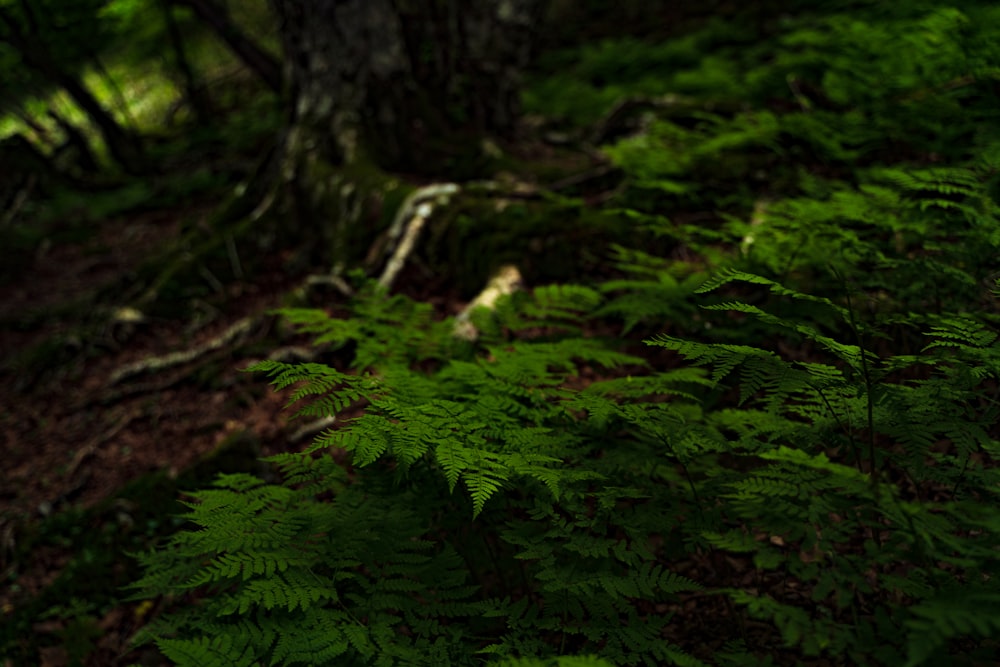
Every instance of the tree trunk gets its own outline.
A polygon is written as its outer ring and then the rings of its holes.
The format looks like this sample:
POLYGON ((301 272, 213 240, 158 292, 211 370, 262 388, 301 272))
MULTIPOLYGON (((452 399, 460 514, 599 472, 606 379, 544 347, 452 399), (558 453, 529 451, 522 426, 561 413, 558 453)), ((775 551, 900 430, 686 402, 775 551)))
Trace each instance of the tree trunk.
POLYGON ((0 38, 18 50, 25 64, 53 83, 63 88, 96 126, 111 155, 127 173, 140 173, 145 171, 146 166, 141 146, 137 138, 121 126, 93 95, 78 77, 58 64, 45 49, 43 42, 31 33, 25 34, 16 20, 7 12, 0 8, 0 21, 6 28, 6 32, 0 38))
POLYGON ((225 6, 210 0, 168 0, 174 5, 189 8, 222 39, 237 57, 248 67, 259 76, 266 85, 276 92, 280 92, 282 87, 281 65, 270 55, 245 35, 231 19, 225 6))
POLYGON ((163 13, 165 28, 174 56, 174 64, 180 73, 185 97, 190 105, 198 125, 212 125, 212 117, 211 106, 205 89, 200 83, 191 65, 187 55, 181 31, 173 12, 173 8, 169 0, 160 0, 160 6, 163 13))
POLYGON ((90 119, 97 127, 111 155, 125 171, 134 174, 144 173, 148 166, 145 161, 142 150, 137 138, 122 127, 103 107, 77 77, 58 70, 53 70, 49 75, 52 80, 60 85, 86 113, 90 119))
POLYGON ((367 195, 351 178, 372 184, 380 170, 428 174, 453 173, 456 160, 483 155, 481 140, 492 135, 507 135, 513 130, 519 111, 519 76, 530 55, 534 31, 544 0, 478 0, 474 3, 455 0, 273 0, 283 43, 290 112, 284 144, 283 176, 296 194, 299 221, 305 226, 333 218, 322 239, 342 260, 346 240, 364 215, 361 211, 346 218, 338 212, 363 210, 367 195))
POLYGON ((542 0, 479 0, 474 3, 445 0, 273 0, 279 19, 294 106, 293 125, 310 136, 328 160, 350 163, 362 153, 389 168, 407 170, 426 166, 427 149, 440 148, 441 139, 509 133, 518 114, 519 75, 528 58, 534 22, 542 0))
MULTIPOLYGON (((398 175, 442 176, 461 181, 455 170, 456 160, 471 155, 485 163, 483 139, 512 134, 518 120, 520 75, 531 53, 538 21, 547 0, 271 0, 279 22, 283 51, 286 122, 273 153, 262 161, 257 172, 208 223, 212 236, 202 240, 198 229, 168 261, 149 268, 150 281, 139 301, 154 300, 160 289, 200 256, 245 233, 251 233, 258 247, 291 246, 302 253, 288 260, 289 271, 319 266, 334 270, 360 267, 377 234, 390 227, 397 212, 418 185, 398 175)), ((169 0, 187 6, 203 6, 206 0, 169 0)), ((456 192, 459 188, 441 183, 441 192, 456 192)))

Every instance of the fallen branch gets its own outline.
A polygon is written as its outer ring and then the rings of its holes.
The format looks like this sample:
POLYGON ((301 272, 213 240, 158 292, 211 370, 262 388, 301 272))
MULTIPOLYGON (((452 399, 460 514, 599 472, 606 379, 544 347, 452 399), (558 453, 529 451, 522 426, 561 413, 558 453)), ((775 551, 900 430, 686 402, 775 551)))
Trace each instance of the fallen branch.
POLYGON ((471 314, 478 309, 494 310, 497 302, 502 296, 509 295, 522 288, 523 284, 522 276, 518 268, 512 265, 504 265, 495 273, 486 286, 455 318, 453 333, 455 337, 472 342, 479 337, 479 331, 471 321, 471 314))
POLYGON ((248 334, 256 323, 258 318, 247 317, 238 321, 219 335, 192 349, 174 352, 161 356, 151 357, 123 366, 112 373, 109 379, 109 384, 114 385, 127 378, 144 373, 155 372, 190 362, 204 355, 240 340, 248 334))
POLYGON ((313 436, 322 431, 333 426, 336 422, 336 416, 325 416, 317 419, 305 424, 292 433, 288 438, 289 444, 297 444, 302 441, 313 436))
POLYGON ((635 117, 645 111, 657 111, 661 115, 681 115, 697 111, 706 112, 733 113, 740 109, 734 103, 718 102, 707 102, 688 97, 671 94, 659 96, 633 96, 622 99, 609 110, 602 119, 595 124, 590 134, 590 143, 596 147, 610 142, 624 134, 644 133, 648 120, 635 117))
POLYGON ((138 409, 133 409, 123 414, 120 414, 113 424, 105 431, 89 439, 75 454, 64 474, 66 478, 71 477, 85 460, 94 455, 102 444, 112 439, 133 421, 142 416, 142 411, 138 409))

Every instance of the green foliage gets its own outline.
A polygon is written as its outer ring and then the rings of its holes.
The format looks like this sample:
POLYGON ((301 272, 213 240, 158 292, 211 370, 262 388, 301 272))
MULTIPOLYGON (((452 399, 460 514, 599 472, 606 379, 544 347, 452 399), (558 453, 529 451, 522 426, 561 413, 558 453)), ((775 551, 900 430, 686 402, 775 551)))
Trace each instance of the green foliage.
POLYGON ((729 22, 712 21, 695 33, 658 43, 649 43, 632 38, 612 39, 583 44, 579 49, 546 54, 540 66, 545 69, 561 72, 563 77, 532 80, 525 93, 525 105, 529 111, 542 112, 552 118, 563 119, 575 124, 593 123, 624 97, 632 95, 660 95, 669 93, 708 94, 720 97, 729 97, 742 92, 743 88, 732 62, 718 56, 719 52, 736 43, 751 41, 750 36, 729 22))
POLYGON ((696 291, 705 292, 761 285, 777 300, 767 309, 734 299, 712 308, 758 319, 766 329, 815 345, 813 359, 794 361, 760 347, 658 336, 650 341, 712 370, 708 376, 691 368, 652 372, 642 361, 574 331, 548 339, 519 334, 558 321, 582 323, 583 309, 601 310, 600 293, 580 287, 541 288, 518 306, 502 305, 496 315, 507 338, 470 351, 445 340, 421 307, 373 291, 357 308, 376 317, 347 325, 315 311, 288 314, 326 344, 358 340, 352 373, 314 364, 259 363, 249 369, 269 373, 277 388, 295 387, 291 400, 313 399, 304 414, 336 414, 361 401, 363 414, 319 436, 307 451, 272 457, 286 482, 272 485, 246 475, 223 476, 214 489, 193 493, 187 518, 198 529, 179 534, 166 549, 141 556, 148 574, 136 585, 146 594, 188 594, 195 604, 147 629, 167 656, 181 664, 322 664, 473 664, 492 657, 595 653, 617 664, 706 664, 668 641, 670 615, 651 616, 642 609, 696 592, 728 596, 754 618, 773 623, 782 641, 809 656, 840 655, 862 664, 877 658, 925 665, 949 640, 992 636, 1000 621, 995 611, 998 528, 986 500, 997 496, 995 408, 976 397, 1000 377, 996 331, 969 316, 943 316, 928 330, 923 354, 892 357, 843 340, 839 336, 874 338, 875 323, 859 325, 850 307, 732 269, 718 274, 696 291), (712 587, 674 571, 672 565, 707 549, 745 560, 762 578, 777 574, 798 583, 791 590, 712 587), (705 409, 701 395, 732 380, 739 386, 738 408, 705 409), (812 324, 771 313, 785 301, 811 304, 820 315, 812 324), (574 379, 585 365, 602 366, 609 377, 573 391, 574 379), (400 353, 373 357, 360 338, 396 339, 400 353), (424 330, 435 345, 411 345, 397 336, 424 330), (352 465, 346 470, 327 451, 347 451, 352 465), (880 631, 856 623, 858 615, 878 619, 880 631), (429 357, 439 362, 428 372, 411 364, 429 357))
MULTIPOLYGON (((364 332, 317 313, 294 311, 289 315, 327 344, 357 340, 354 375, 315 364, 258 363, 250 369, 269 373, 277 387, 297 386, 292 400, 315 397, 305 414, 333 414, 362 399, 368 406, 361 416, 320 436, 306 452, 271 458, 287 480, 280 486, 242 475, 221 477, 215 488, 193 494, 187 519, 200 528, 176 537, 168 549, 142 556, 148 575, 136 585, 148 594, 194 592, 198 605, 149 629, 167 655, 184 665, 223 658, 242 664, 319 664, 336 656, 347 664, 473 664, 475 654, 505 656, 546 654, 555 646, 600 652, 618 664, 633 664, 644 655, 658 663, 684 659, 684 652, 659 638, 661 623, 640 619, 637 600, 666 600, 701 586, 657 563, 641 527, 655 523, 658 502, 668 502, 671 489, 660 482, 666 471, 637 465, 639 452, 655 452, 695 407, 619 406, 613 395, 631 393, 626 386, 595 384, 580 394, 565 387, 585 364, 607 368, 642 367, 642 360, 585 337, 488 341, 471 357, 451 341, 455 353, 429 374, 412 369, 410 355, 370 357, 361 338, 436 330, 419 309, 396 298, 393 321, 384 296, 375 292, 358 309, 387 319, 366 319, 364 332), (639 439, 623 436, 618 425, 641 422, 643 410, 652 416, 639 439), (349 474, 326 453, 330 448, 350 452, 354 472, 349 474), (612 440, 622 444, 604 463, 597 458, 612 440)), ((520 308, 498 310, 507 331, 557 321, 580 322, 576 308, 595 304, 596 291, 542 288, 520 308)), ((682 393, 703 381, 699 374, 665 373, 641 383, 641 393, 682 393)), ((441 356, 442 346, 413 348, 416 359, 441 356)))
MULTIPOLYGON (((1000 634, 1000 550, 997 387, 1000 382, 996 258, 1000 252, 993 100, 986 83, 1000 61, 983 24, 995 8, 852 3, 852 13, 804 14, 779 23, 767 59, 761 46, 722 48, 708 56, 698 36, 646 53, 640 43, 627 46, 642 65, 622 78, 638 78, 650 62, 743 75, 711 99, 736 98, 738 111, 668 113, 607 151, 629 180, 613 204, 623 219, 677 241, 669 259, 625 247, 613 248, 616 276, 601 283, 540 287, 476 315, 481 338, 474 345, 452 337, 453 321, 436 319, 429 307, 368 288, 345 320, 316 311, 287 311, 286 317, 322 345, 350 352, 350 368, 259 362, 250 369, 268 374, 305 415, 339 418, 305 450, 271 457, 281 482, 231 475, 190 497, 189 530, 141 558, 147 575, 136 585, 140 596, 166 595, 174 609, 144 633, 178 664, 557 665, 977 664, 993 659, 1000 634), (690 630, 712 621, 715 644, 690 630), (715 211, 691 223, 691 209, 715 211)), ((577 67, 594 89, 615 70, 615 52, 601 45, 585 51, 577 67)))

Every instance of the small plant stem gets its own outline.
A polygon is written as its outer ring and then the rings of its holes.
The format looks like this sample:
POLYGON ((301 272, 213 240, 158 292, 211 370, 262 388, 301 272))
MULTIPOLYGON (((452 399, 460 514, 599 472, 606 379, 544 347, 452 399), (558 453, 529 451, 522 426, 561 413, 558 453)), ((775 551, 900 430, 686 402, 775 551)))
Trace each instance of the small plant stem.
POLYGON ((689 486, 699 514, 700 519, 704 519, 704 514, 702 508, 702 503, 693 479, 687 466, 677 453, 669 441, 661 433, 660 439, 670 452, 672 456, 676 459, 689 486))
POLYGON ((971 456, 966 456, 963 462, 962 468, 958 477, 952 489, 951 494, 953 499, 957 493, 957 491, 961 484, 964 479, 970 460, 971 456))
MULTIPOLYGON (((867 430, 868 444, 868 453, 872 491, 876 512, 880 502, 879 472, 876 466, 874 416, 873 383, 866 353, 863 337, 856 320, 855 312, 849 289, 845 289, 849 322, 858 345, 861 362, 861 368, 865 386, 867 430)), ((881 550, 881 539, 876 525, 872 529, 872 539, 881 550)))
POLYGON ((873 489, 877 500, 878 494, 878 477, 876 469, 874 419, 873 414, 874 404, 872 391, 873 385, 863 337, 857 324, 850 294, 848 291, 847 298, 850 324, 858 344, 863 377, 866 391, 866 400, 868 444, 868 456, 873 489))
MULTIPOLYGON (((509 595, 510 591, 506 589, 505 579, 502 574, 498 558, 485 532, 477 531, 480 535, 486 551, 493 566, 494 571, 505 591, 509 595)), ((481 576, 479 576, 481 582, 485 579, 481 576)))
POLYGON ((851 430, 849 425, 842 422, 826 395, 821 389, 817 388, 816 390, 834 418, 838 425, 845 433, 850 444, 854 458, 855 465, 859 472, 863 472, 861 458, 857 443, 851 430))

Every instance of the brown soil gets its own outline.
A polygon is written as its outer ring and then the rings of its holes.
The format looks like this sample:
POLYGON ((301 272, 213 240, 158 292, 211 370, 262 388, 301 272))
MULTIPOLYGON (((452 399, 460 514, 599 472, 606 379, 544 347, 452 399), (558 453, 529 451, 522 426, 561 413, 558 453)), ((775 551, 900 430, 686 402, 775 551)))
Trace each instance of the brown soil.
MULTIPOLYGON (((271 308, 292 282, 280 274, 254 276, 253 282, 231 285, 223 300, 205 323, 159 320, 108 326, 95 341, 80 341, 72 332, 86 314, 41 316, 21 331, 5 327, 0 333, 5 378, 0 387, 5 459, 3 493, 4 516, 29 517, 68 499, 88 506, 108 496, 137 476, 156 469, 178 471, 209 452, 235 427, 260 428, 264 440, 280 427, 282 418, 274 419, 282 401, 266 394, 252 401, 234 400, 241 386, 260 383, 237 372, 246 360, 214 358, 223 374, 208 386, 191 381, 189 366, 180 366, 152 376, 129 378, 115 385, 111 380, 116 370, 140 360, 192 348, 215 336, 242 317, 271 308), (18 357, 47 341, 60 340, 56 355, 69 357, 65 363, 42 369, 27 387, 17 375, 18 357)), ((188 212, 154 212, 133 220, 108 219, 90 242, 53 246, 37 255, 32 266, 19 281, 0 287, 0 322, 16 321, 18 314, 57 312, 61 305, 85 302, 135 268, 152 249, 172 241, 178 232, 177 219, 188 212)), ((120 304, 94 302, 91 310, 111 311, 120 304)))
MULTIPOLYGON (((16 280, 0 286, 0 441, 4 457, 0 485, 0 618, 11 614, 57 578, 73 555, 65 549, 49 547, 32 552, 30 562, 13 558, 22 534, 41 520, 64 509, 93 507, 139 477, 159 470, 175 476, 209 455, 234 434, 251 433, 264 456, 287 448, 286 436, 299 424, 288 424, 284 397, 269 390, 265 379, 240 372, 254 359, 246 349, 272 335, 273 320, 264 315, 237 351, 224 348, 186 364, 113 382, 115 371, 140 360, 191 349, 213 338, 243 317, 259 315, 280 304, 280 298, 293 284, 278 261, 191 309, 192 317, 186 321, 155 319, 94 329, 80 325, 108 319, 117 304, 95 297, 118 283, 154 251, 177 238, 181 219, 208 214, 211 204, 192 209, 150 212, 126 219, 107 219, 87 241, 42 246, 16 280), (79 332, 96 331, 95 340, 81 341, 79 332)), ((135 604, 115 608, 97 622, 102 635, 87 665, 133 664, 137 657, 123 655, 128 639, 148 609, 135 604)), ((70 663, 65 650, 58 645, 43 649, 39 660, 53 667, 70 663)), ((55 619, 35 624, 35 632, 59 635, 68 621, 55 619)))

